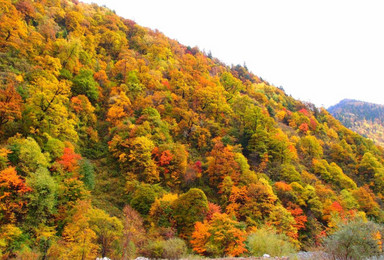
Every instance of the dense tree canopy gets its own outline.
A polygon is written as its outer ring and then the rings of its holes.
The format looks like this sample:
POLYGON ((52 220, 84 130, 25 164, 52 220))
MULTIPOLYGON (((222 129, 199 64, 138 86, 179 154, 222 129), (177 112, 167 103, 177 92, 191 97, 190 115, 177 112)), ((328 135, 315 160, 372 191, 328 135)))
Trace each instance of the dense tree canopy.
POLYGON ((93 259, 104 256, 114 259, 126 259, 141 255, 157 258, 170 254, 173 244, 205 256, 238 256, 250 254, 258 248, 256 234, 271 234, 291 251, 310 248, 320 243, 322 238, 335 232, 340 222, 367 217, 380 223, 384 221, 383 201, 384 191, 384 149, 344 127, 325 110, 295 99, 255 75, 242 66, 228 66, 197 48, 188 47, 168 38, 161 33, 139 26, 135 22, 117 16, 109 9, 72 0, 45 1, 41 0, 0 0, 0 255, 4 258, 33 259, 93 259))

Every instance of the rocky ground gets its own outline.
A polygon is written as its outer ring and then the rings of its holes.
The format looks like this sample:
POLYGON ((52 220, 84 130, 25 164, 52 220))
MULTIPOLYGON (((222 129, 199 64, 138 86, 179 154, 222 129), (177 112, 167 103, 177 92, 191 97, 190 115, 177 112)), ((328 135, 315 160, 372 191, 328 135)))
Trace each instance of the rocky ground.
MULTIPOLYGON (((224 258, 217 258, 209 259, 210 260, 326 260, 330 258, 323 252, 300 252, 293 256, 281 257, 271 257, 267 255, 264 255, 264 257, 244 257, 224 258)), ((191 257, 193 258, 186 258, 183 260, 195 260, 200 259, 200 260, 204 259, 208 259, 209 258, 202 258, 195 256, 191 257)), ((139 257, 134 260, 150 260, 150 259, 142 257, 139 257)))

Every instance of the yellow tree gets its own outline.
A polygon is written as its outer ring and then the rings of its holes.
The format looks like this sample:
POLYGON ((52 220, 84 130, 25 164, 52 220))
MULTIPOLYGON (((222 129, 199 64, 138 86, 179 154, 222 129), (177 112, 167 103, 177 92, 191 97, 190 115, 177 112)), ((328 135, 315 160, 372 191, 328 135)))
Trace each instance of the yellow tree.
POLYGON ((66 260, 73 259, 79 259, 84 260, 91 259, 95 259, 98 253, 99 247, 96 243, 97 237, 96 233, 91 229, 90 223, 90 212, 92 208, 90 201, 78 201, 73 215, 68 223, 64 228, 61 240, 56 244, 51 247, 48 252, 48 256, 53 258, 66 260))
POLYGON ((70 84, 66 81, 59 81, 53 76, 47 73, 44 75, 40 75, 33 79, 29 87, 30 95, 26 102, 27 104, 27 112, 31 121, 30 126, 32 131, 36 133, 48 132, 53 137, 58 137, 76 142, 78 138, 77 134, 74 128, 75 124, 75 121, 72 117, 67 108, 68 101, 69 101, 68 97, 70 92, 70 84))
POLYGON ((22 46, 24 40, 27 36, 27 29, 26 25, 22 20, 19 13, 11 2, 7 0, 1 0, 0 3, 0 50, 4 51, 5 49, 10 47, 16 49, 23 51, 20 47, 22 46))
POLYGON ((128 87, 124 85, 121 86, 112 88, 108 102, 109 102, 109 108, 107 114, 107 121, 111 122, 113 126, 115 126, 121 123, 124 118, 132 114, 132 111, 130 99, 127 97, 126 93, 127 89, 124 89, 128 87))
POLYGON ((84 95, 77 95, 79 96, 72 97, 71 100, 72 109, 76 112, 80 121, 88 125, 89 124, 90 125, 95 124, 97 119, 95 113, 94 115, 95 108, 91 103, 88 98, 84 95))
POLYGON ((159 174, 156 163, 152 158, 152 152, 155 146, 152 140, 144 136, 140 136, 135 138, 127 139, 123 140, 119 135, 115 135, 113 139, 109 143, 109 149, 113 154, 119 160, 121 168, 126 172, 127 179, 132 178, 151 183, 158 182, 159 180, 159 174))
POLYGON ((89 218, 90 228, 95 232, 97 236, 97 240, 101 247, 101 257, 107 257, 105 256, 112 257, 113 255, 113 249, 118 247, 118 242, 122 236, 123 226, 122 222, 116 217, 111 217, 104 211, 100 209, 94 208, 89 211, 89 218))
POLYGON ((296 227, 295 226, 296 222, 294 218, 290 212, 282 206, 278 205, 272 210, 267 220, 267 224, 274 226, 279 233, 283 233, 290 237, 292 241, 298 244, 297 237, 298 239, 298 231, 296 227))

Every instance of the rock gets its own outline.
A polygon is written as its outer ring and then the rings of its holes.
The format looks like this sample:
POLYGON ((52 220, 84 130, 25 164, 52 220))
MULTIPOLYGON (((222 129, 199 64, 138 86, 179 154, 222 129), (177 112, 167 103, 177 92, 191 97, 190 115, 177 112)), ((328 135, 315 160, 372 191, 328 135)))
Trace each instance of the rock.
POLYGON ((264 254, 263 257, 266 258, 270 258, 270 255, 268 254, 264 254))

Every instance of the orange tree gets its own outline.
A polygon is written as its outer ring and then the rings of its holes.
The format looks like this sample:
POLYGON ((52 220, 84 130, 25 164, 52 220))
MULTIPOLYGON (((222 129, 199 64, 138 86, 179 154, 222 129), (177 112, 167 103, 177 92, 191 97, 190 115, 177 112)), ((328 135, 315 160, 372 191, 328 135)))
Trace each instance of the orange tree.
POLYGON ((208 221, 198 222, 195 225, 195 230, 192 235, 191 243, 194 251, 202 255, 209 256, 238 256, 246 252, 247 252, 244 242, 246 239, 246 234, 241 225, 236 219, 231 217, 224 213, 214 213, 212 218, 208 221))

